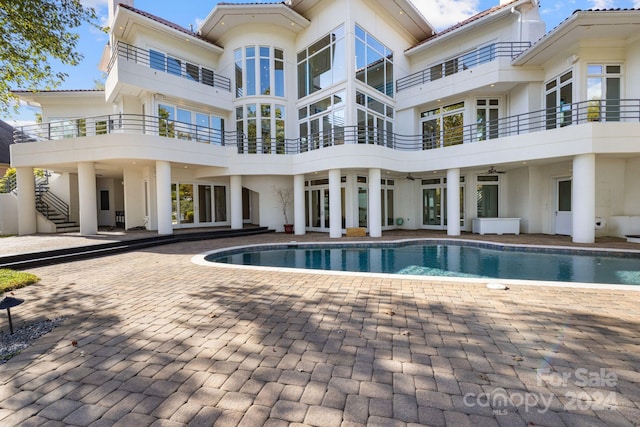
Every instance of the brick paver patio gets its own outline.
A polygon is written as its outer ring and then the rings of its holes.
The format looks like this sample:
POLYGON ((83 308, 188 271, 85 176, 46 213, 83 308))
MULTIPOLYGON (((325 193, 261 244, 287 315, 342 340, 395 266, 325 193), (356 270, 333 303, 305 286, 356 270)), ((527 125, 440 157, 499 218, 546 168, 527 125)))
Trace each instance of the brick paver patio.
MULTIPOLYGON (((155 426, 263 426, 308 425, 315 426, 465 426, 631 426, 640 424, 640 292, 515 285, 506 291, 488 290, 485 285, 418 280, 276 272, 198 266, 191 262, 192 255, 218 247, 276 240, 294 240, 291 236, 271 235, 180 244, 30 270, 42 279, 39 284, 14 292, 26 302, 11 313, 17 326, 45 318, 65 316, 63 324, 0 367, 0 425, 155 426)), ((0 328, 7 330, 6 313, 2 313, 0 328)))

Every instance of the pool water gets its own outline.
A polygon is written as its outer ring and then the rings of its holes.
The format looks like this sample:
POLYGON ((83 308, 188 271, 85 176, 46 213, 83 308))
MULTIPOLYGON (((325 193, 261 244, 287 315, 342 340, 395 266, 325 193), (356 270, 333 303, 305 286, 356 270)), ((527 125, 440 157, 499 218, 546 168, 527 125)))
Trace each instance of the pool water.
POLYGON ((566 251, 555 252, 512 248, 494 249, 477 244, 408 244, 394 245, 374 243, 368 246, 326 245, 287 245, 282 247, 250 248, 206 255, 206 261, 244 265, 360 272, 384 273, 408 275, 439 276, 572 282, 640 285, 640 253, 614 255, 601 252, 586 254, 566 251))

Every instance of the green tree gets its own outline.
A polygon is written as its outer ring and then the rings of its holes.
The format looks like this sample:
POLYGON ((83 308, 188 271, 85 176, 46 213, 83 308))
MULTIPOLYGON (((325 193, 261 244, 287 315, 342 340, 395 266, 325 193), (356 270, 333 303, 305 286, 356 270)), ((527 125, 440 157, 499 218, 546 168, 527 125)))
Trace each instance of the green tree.
POLYGON ((14 104, 17 111, 17 97, 9 91, 13 88, 20 88, 26 90, 44 89, 49 90, 60 85, 68 75, 66 73, 54 72, 50 60, 57 60, 63 64, 76 66, 84 56, 76 50, 79 36, 74 30, 86 22, 100 29, 94 8, 83 6, 79 0, 0 0, 0 112, 8 112, 10 105, 14 104))

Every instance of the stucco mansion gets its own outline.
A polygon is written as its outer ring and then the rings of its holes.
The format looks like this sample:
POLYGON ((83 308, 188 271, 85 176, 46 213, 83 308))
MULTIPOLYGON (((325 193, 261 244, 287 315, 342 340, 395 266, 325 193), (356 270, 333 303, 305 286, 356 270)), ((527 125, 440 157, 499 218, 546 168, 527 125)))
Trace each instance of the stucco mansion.
POLYGON ((285 223, 292 223, 295 235, 317 230, 337 239, 352 228, 365 229, 372 238, 389 229, 440 229, 453 236, 468 232, 570 234, 574 242, 591 243, 597 235, 623 236, 640 232, 640 83, 632 76, 640 76, 640 10, 600 10, 576 11, 547 33, 536 0, 517 0, 497 5, 443 31, 437 32, 408 0, 294 0, 264 4, 218 4, 197 29, 187 29, 137 8, 131 0, 111 3, 109 40, 99 65, 107 74, 105 90, 16 92, 25 102, 42 107, 42 123, 17 128, 11 150, 11 165, 16 168, 15 188, 2 199, 4 222, 13 217, 17 234, 61 231, 61 224, 76 224, 82 234, 92 235, 104 226, 156 230, 160 234, 172 234, 177 228, 222 226, 236 229, 250 223, 282 231, 285 223))

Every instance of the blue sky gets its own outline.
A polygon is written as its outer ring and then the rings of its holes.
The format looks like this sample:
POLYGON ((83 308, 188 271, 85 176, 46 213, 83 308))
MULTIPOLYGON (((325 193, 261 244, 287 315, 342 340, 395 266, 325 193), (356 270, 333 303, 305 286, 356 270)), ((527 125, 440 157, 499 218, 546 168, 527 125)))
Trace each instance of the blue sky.
MULTIPOLYGON (((79 29, 80 39, 78 49, 84 56, 82 63, 77 67, 56 66, 56 71, 66 72, 68 76, 64 83, 57 89, 93 89, 96 81, 101 79, 101 73, 96 67, 107 39, 106 35, 87 25, 79 29)), ((430 22, 440 31, 479 12, 497 5, 500 0, 412 0, 415 5, 430 22)), ((134 6, 187 28, 192 24, 195 29, 218 2, 210 0, 185 0, 179 3, 161 0, 134 0, 134 6)), ((569 16, 577 9, 640 8, 640 0, 540 0, 540 11, 549 31, 569 16)), ((106 25, 108 12, 107 5, 109 0, 82 0, 83 5, 95 8, 103 24, 106 25)), ((32 121, 37 110, 29 107, 22 107, 19 114, 1 118, 9 123, 32 121)), ((252 0, 226 0, 227 2, 244 3, 256 3, 260 1, 252 0)))

